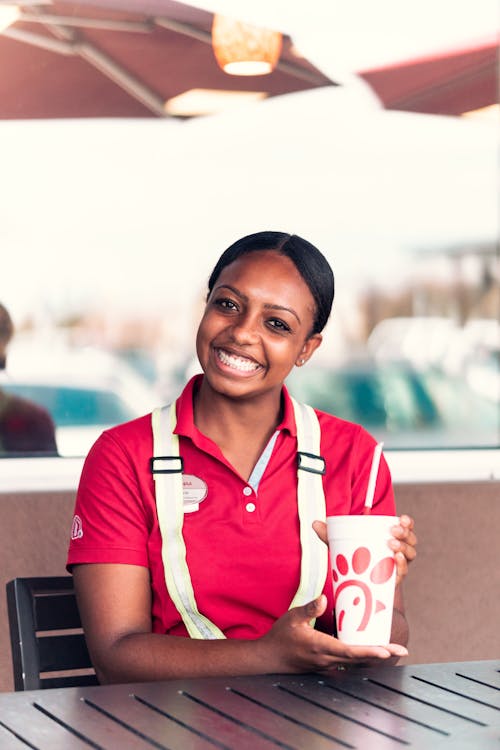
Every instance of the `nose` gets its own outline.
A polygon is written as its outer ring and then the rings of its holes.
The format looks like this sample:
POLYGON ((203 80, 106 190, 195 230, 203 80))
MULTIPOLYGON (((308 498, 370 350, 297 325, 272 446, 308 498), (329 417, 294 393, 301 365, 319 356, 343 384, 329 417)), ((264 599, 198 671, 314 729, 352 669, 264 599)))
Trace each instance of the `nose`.
POLYGON ((240 315, 234 322, 232 329, 232 335, 235 343, 241 345, 254 343, 259 339, 258 321, 256 316, 249 313, 245 313, 240 315))

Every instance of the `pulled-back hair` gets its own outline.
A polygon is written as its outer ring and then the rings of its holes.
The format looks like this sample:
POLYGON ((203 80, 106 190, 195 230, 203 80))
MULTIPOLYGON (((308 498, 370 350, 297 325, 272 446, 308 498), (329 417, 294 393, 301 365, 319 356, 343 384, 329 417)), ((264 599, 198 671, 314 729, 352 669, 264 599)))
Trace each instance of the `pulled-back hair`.
POLYGON ((321 252, 312 244, 299 236, 276 231, 263 231, 248 235, 238 240, 226 249, 217 262, 210 276, 208 283, 208 296, 211 293, 223 269, 241 257, 252 252, 272 250, 287 257, 292 261, 311 292, 315 303, 315 313, 312 334, 321 332, 326 324, 330 314, 334 296, 334 279, 333 272, 328 262, 321 252))

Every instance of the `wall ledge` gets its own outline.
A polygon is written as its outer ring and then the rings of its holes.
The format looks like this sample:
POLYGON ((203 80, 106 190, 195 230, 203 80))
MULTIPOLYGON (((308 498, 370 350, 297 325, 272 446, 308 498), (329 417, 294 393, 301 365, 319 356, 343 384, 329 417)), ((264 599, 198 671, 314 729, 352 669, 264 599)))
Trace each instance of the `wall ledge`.
MULTIPOLYGON (((464 482, 500 480, 500 448, 480 449, 407 450, 395 451, 386 451, 385 455, 390 468, 394 484, 438 482, 464 482)), ((0 492, 76 491, 85 458, 52 458, 0 458, 0 492)))

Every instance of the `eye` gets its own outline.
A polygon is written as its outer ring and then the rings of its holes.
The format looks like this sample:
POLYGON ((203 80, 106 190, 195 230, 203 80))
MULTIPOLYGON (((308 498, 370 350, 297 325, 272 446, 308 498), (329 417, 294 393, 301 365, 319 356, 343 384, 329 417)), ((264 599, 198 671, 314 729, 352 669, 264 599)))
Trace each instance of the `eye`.
POLYGON ((291 331, 290 326, 282 320, 277 318, 272 318, 267 321, 269 326, 273 329, 277 331, 286 333, 291 331))
POLYGON ((237 304, 232 300, 228 298, 219 298, 214 300, 213 304, 217 307, 223 310, 233 311, 234 310, 238 310, 237 304))

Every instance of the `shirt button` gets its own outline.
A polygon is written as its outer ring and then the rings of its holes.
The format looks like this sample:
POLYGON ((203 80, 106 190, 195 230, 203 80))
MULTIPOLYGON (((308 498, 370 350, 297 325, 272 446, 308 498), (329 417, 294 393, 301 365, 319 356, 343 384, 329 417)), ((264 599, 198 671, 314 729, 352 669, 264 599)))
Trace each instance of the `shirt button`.
POLYGON ((251 487, 247 486, 246 485, 243 489, 243 494, 246 496, 250 496, 252 493, 252 491, 251 487))
POLYGON ((246 504, 246 510, 251 513, 252 511, 253 513, 256 509, 256 505, 254 503, 250 502, 246 504))

